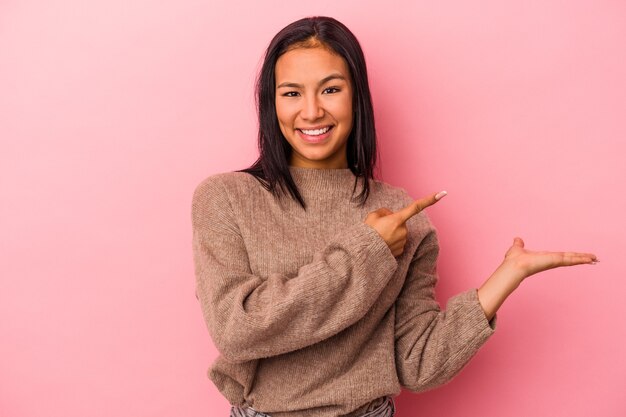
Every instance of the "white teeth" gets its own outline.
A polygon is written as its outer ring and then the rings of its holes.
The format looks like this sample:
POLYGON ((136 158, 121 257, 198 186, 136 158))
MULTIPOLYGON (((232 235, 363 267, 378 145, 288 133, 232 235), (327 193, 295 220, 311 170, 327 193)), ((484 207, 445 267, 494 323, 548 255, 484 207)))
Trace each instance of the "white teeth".
POLYGON ((307 135, 314 136, 320 135, 326 133, 330 128, 331 127, 326 127, 322 129, 312 130, 307 130, 301 129, 302 132, 307 135))

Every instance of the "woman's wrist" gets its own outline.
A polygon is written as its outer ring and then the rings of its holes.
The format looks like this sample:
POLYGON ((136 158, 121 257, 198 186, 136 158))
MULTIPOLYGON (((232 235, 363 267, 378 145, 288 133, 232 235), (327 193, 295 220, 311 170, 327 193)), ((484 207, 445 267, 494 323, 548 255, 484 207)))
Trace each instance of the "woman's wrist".
POLYGON ((482 285, 478 290, 478 298, 488 320, 491 320, 499 308, 506 299, 521 283, 525 277, 522 271, 512 263, 505 260, 500 265, 482 285))

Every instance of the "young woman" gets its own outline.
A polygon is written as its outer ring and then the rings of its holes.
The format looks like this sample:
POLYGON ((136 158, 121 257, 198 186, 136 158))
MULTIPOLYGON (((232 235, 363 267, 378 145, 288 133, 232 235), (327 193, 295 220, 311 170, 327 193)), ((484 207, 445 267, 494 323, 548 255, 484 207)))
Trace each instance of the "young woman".
POLYGON ((373 178, 376 157, 376 135, 365 61, 357 39, 343 24, 327 16, 299 19, 279 32, 268 47, 257 85, 260 157, 248 170, 212 175, 196 188, 192 208, 194 254, 198 296, 209 331, 220 353, 208 375, 232 405, 231 416, 301 417, 306 416, 393 416, 393 397, 404 387, 415 392, 430 389, 451 380, 494 332, 496 311, 509 294, 529 275, 551 268, 596 262, 594 254, 527 251, 521 239, 515 238, 502 263, 479 289, 472 289, 451 298, 442 312, 434 297, 438 246, 436 233, 423 210, 446 195, 444 191, 413 201, 405 191, 373 178))

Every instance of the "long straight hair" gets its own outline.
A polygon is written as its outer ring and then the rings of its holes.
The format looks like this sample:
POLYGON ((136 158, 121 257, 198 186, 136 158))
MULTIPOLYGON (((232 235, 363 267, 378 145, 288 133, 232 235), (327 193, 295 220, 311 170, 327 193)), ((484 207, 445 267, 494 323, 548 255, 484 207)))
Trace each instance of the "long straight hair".
POLYGON ((353 87, 353 125, 347 141, 347 160, 349 168, 356 177, 353 189, 354 196, 358 180, 362 179, 363 188, 357 198, 359 204, 364 205, 370 193, 370 179, 374 179, 374 169, 377 157, 376 136, 373 108, 364 55, 357 39, 344 24, 330 17, 316 16, 301 19, 290 24, 281 30, 272 40, 266 51, 263 64, 256 81, 256 105, 259 122, 258 140, 259 158, 249 167, 238 172, 250 173, 275 195, 280 196, 286 192, 306 210, 306 205, 289 171, 289 162, 292 150, 290 145, 281 132, 275 108, 275 68, 278 58, 287 51, 300 47, 304 48, 322 45, 340 55, 346 62, 349 69, 353 87))

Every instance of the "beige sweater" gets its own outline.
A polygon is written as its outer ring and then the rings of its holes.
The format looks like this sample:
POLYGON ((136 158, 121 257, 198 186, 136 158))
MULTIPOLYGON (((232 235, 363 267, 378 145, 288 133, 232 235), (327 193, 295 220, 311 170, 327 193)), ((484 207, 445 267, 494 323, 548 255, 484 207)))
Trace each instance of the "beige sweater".
POLYGON ((249 174, 236 172, 213 175, 202 182, 195 191, 192 207, 193 245, 198 298, 211 336, 220 354, 209 371, 209 377, 233 405, 248 405, 273 417, 336 416, 355 416, 378 404, 384 395, 397 395, 402 387, 415 391, 426 390, 450 381, 494 331, 495 321, 487 322, 474 289, 460 294, 448 300, 446 311, 441 311, 434 294, 438 245, 435 231, 424 212, 408 220, 409 237, 403 254, 395 258, 380 235, 363 221, 369 212, 382 207, 398 210, 412 200, 406 191, 375 180, 366 206, 362 208, 350 200, 355 178, 349 169, 313 169, 290 167, 291 173, 307 204, 306 211, 291 198, 277 199, 249 174))

